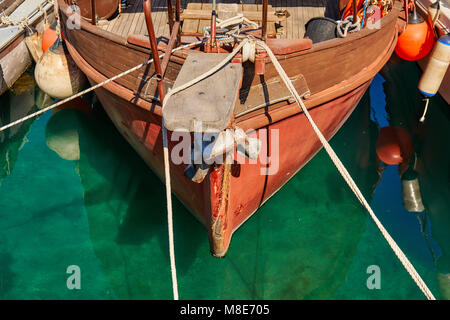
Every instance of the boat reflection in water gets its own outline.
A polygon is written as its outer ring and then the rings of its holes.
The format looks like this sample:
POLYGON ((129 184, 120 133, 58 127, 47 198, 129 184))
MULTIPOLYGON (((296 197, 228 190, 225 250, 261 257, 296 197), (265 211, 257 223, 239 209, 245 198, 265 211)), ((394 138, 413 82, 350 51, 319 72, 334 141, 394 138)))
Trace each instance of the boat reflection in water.
MULTIPOLYGON (((21 76, 12 89, 14 92, 8 92, 0 96, 0 127, 29 114, 35 110, 35 88, 33 79, 27 72, 21 76)), ((0 186, 2 185, 2 181, 12 173, 15 167, 19 153, 23 146, 28 142, 27 135, 34 120, 33 119, 18 125, 10 128, 0 133, 0 186)), ((12 268, 14 261, 14 253, 8 245, 6 240, 7 236, 2 232, 0 235, 0 299, 3 299, 8 292, 14 287, 14 279, 16 276, 12 268)), ((0 212, 4 211, 4 203, 0 207, 0 212)))
MULTIPOLYGON (((207 255, 209 244, 203 233, 203 226, 193 218, 179 201, 174 201, 175 244, 178 275, 184 299, 274 298, 278 299, 297 298, 333 298, 345 279, 366 224, 366 216, 323 151, 322 152, 263 207, 260 213, 252 218, 253 222, 242 228, 233 243, 240 250, 231 250, 225 259, 219 260, 207 255)), ((114 296, 121 299, 159 299, 171 297, 171 290, 164 186, 157 177, 118 133, 100 108, 95 108, 91 112, 67 109, 55 111, 46 126, 46 144, 63 159, 73 161, 84 189, 84 202, 88 218, 92 245, 114 292, 114 296)), ((340 154, 345 162, 353 164, 349 170, 369 200, 380 177, 377 171, 378 162, 374 150, 377 128, 369 119, 369 98, 366 94, 348 122, 336 136, 339 145, 345 138, 345 146, 340 154)))
MULTIPOLYGON (((416 230, 420 230, 427 245, 429 258, 437 270, 441 297, 450 300, 450 217, 449 204, 450 194, 449 190, 450 174, 450 152, 448 146, 448 142, 450 138, 450 111, 448 105, 439 94, 431 99, 426 119, 423 124, 418 121, 423 111, 423 104, 417 88, 421 73, 417 65, 413 63, 394 59, 384 67, 381 73, 385 80, 384 88, 386 92, 387 102, 387 112, 389 116, 391 125, 395 125, 404 128, 410 133, 413 143, 416 158, 414 170, 418 173, 418 179, 420 187, 420 193, 425 211, 416 213, 412 212, 409 214, 417 216, 418 222, 416 230)), ((407 233, 415 232, 414 230, 403 230, 404 239, 407 233)), ((420 250, 416 247, 416 252, 420 250)))
MULTIPOLYGON (((25 73, 18 80, 10 92, 0 96, 0 127, 25 116, 31 113, 35 110, 35 84, 33 79, 29 73, 25 73)), ((34 120, 31 120, 10 128, 0 133, 0 180, 9 175, 13 170, 19 151, 27 141, 26 136, 34 120)))

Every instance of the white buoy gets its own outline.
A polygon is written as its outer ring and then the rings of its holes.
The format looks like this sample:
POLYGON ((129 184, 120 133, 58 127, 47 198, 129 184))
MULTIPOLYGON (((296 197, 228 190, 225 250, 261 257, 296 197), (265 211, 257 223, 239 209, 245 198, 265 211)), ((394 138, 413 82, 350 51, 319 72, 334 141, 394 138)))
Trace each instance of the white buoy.
POLYGON ((407 168, 409 169, 403 174, 401 179, 402 185, 402 196, 405 209, 409 212, 421 212, 425 210, 422 200, 421 196, 419 183, 418 176, 417 172, 411 168, 407 168))
POLYGON ((86 79, 84 75, 74 62, 64 45, 60 35, 57 40, 50 49, 45 52, 35 68, 35 78, 40 89, 48 94, 52 97, 62 99, 69 97, 77 93, 82 89, 86 82, 86 79))
POLYGON ((433 96, 437 93, 449 66, 450 62, 450 37, 448 34, 441 37, 436 43, 428 62, 426 67, 419 82, 418 87, 420 91, 425 97, 429 97, 433 96))

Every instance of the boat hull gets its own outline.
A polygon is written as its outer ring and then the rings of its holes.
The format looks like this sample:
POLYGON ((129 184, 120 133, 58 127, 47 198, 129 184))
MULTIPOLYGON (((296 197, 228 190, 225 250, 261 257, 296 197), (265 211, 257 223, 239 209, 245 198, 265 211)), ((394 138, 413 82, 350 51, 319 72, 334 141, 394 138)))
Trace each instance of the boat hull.
MULTIPOLYGON (((231 165, 220 165, 213 169, 202 183, 194 183, 183 174, 186 166, 171 164, 171 179, 173 192, 178 198, 205 226, 209 232, 212 253, 219 257, 224 256, 228 248, 233 232, 256 212, 258 208, 274 194, 308 162, 323 147, 302 112, 294 116, 258 129, 254 133, 262 143, 261 153, 255 163, 235 155, 237 161, 231 165), (297 130, 292 128, 303 128, 297 130)), ((132 102, 112 94, 104 88, 98 88, 96 93, 103 107, 118 130, 154 172, 163 180, 164 172, 162 146, 161 118, 135 107, 132 102)), ((309 112, 324 135, 328 140, 337 132, 357 105, 371 81, 334 100, 323 104, 309 112)), ((91 84, 95 85, 94 81, 90 79, 91 84)))
MULTIPOLYGON (((439 35, 443 35, 447 33, 450 28, 450 8, 447 7, 441 4, 441 10, 439 19, 440 25, 436 25, 439 35)), ((450 67, 446 73, 443 79, 439 89, 439 93, 446 102, 450 105, 450 67)), ((428 0, 422 0, 417 2, 421 3, 419 4, 419 10, 424 16, 428 14, 424 9, 427 8, 431 5, 432 1, 428 0)), ((424 72, 427 65, 428 61, 432 54, 429 54, 428 56, 418 61, 420 67, 424 72)))
MULTIPOLYGON (((211 252, 218 257, 223 257, 227 252, 233 232, 252 215, 320 150, 322 146, 307 119, 296 103, 289 103, 287 99, 233 118, 233 124, 257 136, 262 145, 258 158, 253 162, 234 153, 235 159, 234 163, 212 165, 204 180, 198 184, 185 176, 184 172, 188 164, 174 164, 172 156, 170 164, 172 190, 177 197, 208 230, 211 252)), ((305 104, 324 136, 329 140, 336 133, 357 105, 375 75, 388 60, 394 49, 397 36, 396 22, 398 10, 385 17, 379 30, 364 30, 345 39, 336 39, 316 45, 310 49, 293 52, 280 53, 277 57, 290 76, 304 76, 312 96, 305 100, 305 104)), ((156 83, 146 76, 154 73, 151 65, 148 70, 137 71, 96 89, 96 93, 106 112, 122 135, 156 174, 164 181, 164 170, 161 123, 161 104, 148 98, 156 89, 156 83)), ((93 85, 97 84, 118 73, 148 59, 148 49, 138 48, 124 39, 82 22, 81 30, 65 30, 66 43, 71 56, 93 85)), ((181 52, 171 57, 166 74, 166 86, 173 84, 188 52, 181 52)), ((251 92, 259 86, 273 82, 278 75, 271 62, 267 61, 265 77, 254 77, 248 81, 244 81, 251 92)), ((170 155, 180 141, 172 141, 172 132, 168 132, 170 155)), ((255 99, 260 92, 248 95, 247 101, 255 99)))

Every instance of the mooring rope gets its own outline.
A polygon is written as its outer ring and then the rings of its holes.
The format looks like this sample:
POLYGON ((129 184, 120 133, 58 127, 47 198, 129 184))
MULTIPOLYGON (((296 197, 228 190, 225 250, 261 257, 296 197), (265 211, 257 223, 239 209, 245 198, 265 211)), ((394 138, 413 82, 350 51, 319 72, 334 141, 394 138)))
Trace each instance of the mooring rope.
MULTIPOLYGON (((286 73, 269 47, 262 41, 258 40, 256 43, 266 51, 281 78, 310 123, 313 129, 333 162, 344 179, 360 202, 366 209, 397 257, 420 289, 429 300, 435 300, 435 298, 425 283, 406 256, 378 219, 351 176, 319 129, 310 115, 300 96, 286 73)), ((178 301, 178 286, 176 274, 176 269, 174 247, 172 207, 169 158, 167 132, 162 118, 163 143, 166 189, 166 198, 167 202, 170 258, 174 299, 178 301)), ((148 64, 153 63, 153 58, 102 82, 30 115, 26 116, 0 128, 0 132, 34 117, 94 90, 107 84, 148 64)), ((172 95, 189 87, 208 77, 216 72, 235 56, 238 51, 246 44, 249 38, 247 37, 242 40, 238 46, 219 63, 208 71, 185 84, 168 92, 162 103, 162 109, 172 95)), ((173 49, 171 53, 185 48, 203 43, 205 41, 200 41, 191 43, 173 49)), ((224 39, 224 41, 229 41, 229 39, 224 39)), ((160 57, 165 56, 162 53, 160 57)))
POLYGON ((264 48, 268 54, 272 62, 283 81, 307 118, 316 134, 333 162, 344 179, 360 202, 364 206, 392 249, 414 281, 420 289, 429 300, 435 300, 435 298, 425 283, 406 256, 393 239, 376 216, 368 203, 349 173, 315 123, 299 95, 288 76, 269 47, 263 41, 258 41, 258 44, 264 48))
MULTIPOLYGON (((138 65, 121 73, 95 85, 76 94, 64 99, 57 102, 50 106, 24 117, 10 123, 4 126, 0 127, 0 132, 30 119, 46 112, 50 110, 58 107, 70 101, 83 95, 99 88, 115 80, 139 69, 153 62, 153 59, 151 59, 138 65)), ((173 52, 203 43, 203 41, 198 41, 196 42, 190 43, 173 49, 171 52, 173 52)), ((159 56, 161 58, 166 54, 164 53, 159 56)))
MULTIPOLYGON (((29 20, 30 18, 35 16, 36 14, 40 12, 44 14, 44 20, 47 21, 47 12, 45 8, 44 7, 49 4, 50 5, 54 4, 54 0, 46 0, 44 6, 43 4, 44 2, 40 3, 36 9, 35 9, 25 17, 20 20, 14 20, 10 19, 10 17, 6 15, 5 11, 1 12, 0 15, 0 26, 20 26, 25 29, 27 29, 25 28, 31 29, 29 25, 29 20)), ((46 9, 49 10, 50 8, 46 9)))
MULTIPOLYGON (((177 279, 174 244, 173 225, 172 196, 170 174, 170 165, 168 145, 167 130, 164 124, 164 118, 162 117, 163 147, 164 161, 165 181, 166 197, 168 221, 169 239, 169 248, 171 267, 173 296, 175 301, 179 299, 177 279)), ((221 68, 239 52, 241 48, 245 45, 246 41, 244 40, 229 54, 220 62, 208 71, 193 79, 188 82, 169 91, 164 98, 162 105, 162 111, 172 95, 186 89, 208 77, 216 72, 221 68)))

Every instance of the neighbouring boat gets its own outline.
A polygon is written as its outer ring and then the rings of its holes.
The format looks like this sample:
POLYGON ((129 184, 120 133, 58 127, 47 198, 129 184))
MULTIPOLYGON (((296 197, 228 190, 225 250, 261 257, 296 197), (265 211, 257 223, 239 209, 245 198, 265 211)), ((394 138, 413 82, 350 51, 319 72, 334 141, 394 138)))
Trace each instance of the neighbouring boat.
MULTIPOLYGON (((307 120, 284 85, 265 51, 245 48, 243 52, 208 79, 199 83, 178 95, 173 95, 164 110, 164 122, 168 130, 170 154, 180 151, 177 139, 186 131, 195 136, 194 132, 222 132, 231 128, 254 132, 250 136, 259 138, 260 145, 258 159, 219 163, 208 165, 204 158, 199 165, 191 152, 183 153, 181 164, 170 163, 172 191, 208 230, 211 253, 219 258, 227 253, 232 234, 318 152, 322 146, 307 120), (202 121, 204 130, 189 127, 195 120, 202 121), (248 53, 250 62, 242 62, 248 53)), ((105 110, 119 131, 160 178, 164 178, 161 93, 170 88, 174 88, 208 70, 224 57, 219 52, 228 53, 238 45, 234 42, 214 45, 214 26, 211 22, 211 3, 199 3, 152 1, 150 9, 148 0, 128 1, 128 8, 106 20, 85 18, 80 20, 80 29, 66 28, 67 20, 85 9, 71 11, 69 5, 77 2, 59 0, 61 23, 69 53, 93 85, 103 81, 148 60, 157 44, 160 53, 168 52, 161 63, 156 62, 115 80, 95 91, 105 110), (186 43, 204 37, 207 41, 197 46, 170 53, 176 42, 186 43)), ((336 3, 318 0, 314 2, 300 1, 287 5, 281 1, 263 1, 262 5, 221 3, 217 5, 217 39, 224 32, 236 31, 237 23, 226 29, 221 28, 224 19, 236 17, 240 13, 259 25, 239 30, 241 36, 251 35, 266 42, 288 74, 317 125, 327 139, 331 139, 353 111, 374 77, 390 57, 395 47, 398 33, 398 19, 404 5, 397 1, 385 1, 386 7, 368 6, 365 14, 360 2, 357 9, 365 19, 364 28, 355 28, 343 38, 338 38, 336 28, 330 27, 342 14, 336 3), (325 41, 316 42, 304 37, 306 23, 314 17, 322 17, 321 21, 310 24, 306 33, 311 36, 321 30, 332 30, 325 41)), ((352 3, 346 3, 340 8, 347 12, 352 12, 352 3)), ((237 150, 224 151, 238 159, 237 150)))
POLYGON ((53 1, 47 0, 4 0, 0 2, 0 10, 2 13, 0 23, 0 94, 2 94, 11 87, 14 83, 25 71, 32 64, 32 57, 24 40, 27 37, 30 30, 34 31, 43 32, 44 28, 45 22, 49 23, 54 20, 54 14, 53 1))

